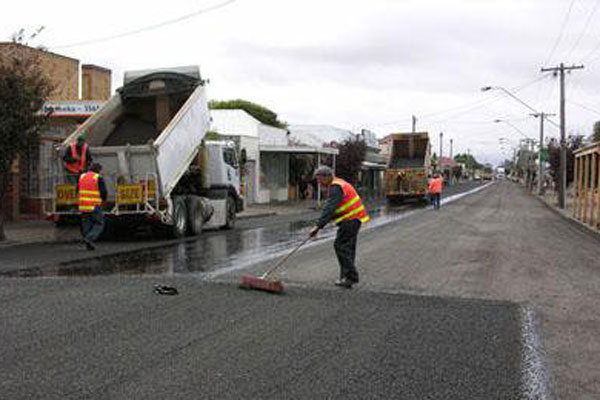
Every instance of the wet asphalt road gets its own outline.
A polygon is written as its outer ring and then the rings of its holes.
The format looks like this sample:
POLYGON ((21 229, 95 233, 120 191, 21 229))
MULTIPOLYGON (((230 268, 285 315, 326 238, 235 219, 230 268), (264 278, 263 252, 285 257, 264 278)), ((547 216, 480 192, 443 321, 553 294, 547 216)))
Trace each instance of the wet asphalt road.
MULTIPOLYGON (((318 211, 308 209, 303 213, 270 216, 240 220, 233 231, 214 230, 205 231, 198 237, 181 240, 160 240, 142 237, 133 241, 129 240, 109 241, 99 243, 98 250, 92 253, 73 243, 57 243, 25 245, 0 250, 0 275, 11 276, 45 276, 121 274, 151 274, 202 273, 216 271, 241 265, 248 265, 265 260, 288 250, 305 238, 319 215, 318 211)), ((408 202, 405 204, 391 207, 383 206, 375 206, 370 210, 373 220, 381 220, 403 214, 412 210, 423 209, 419 204, 408 202)), ((480 186, 480 182, 467 182, 457 186, 449 187, 445 190, 445 197, 480 186)), ((320 236, 325 237, 334 235, 335 227, 329 225, 320 236)))

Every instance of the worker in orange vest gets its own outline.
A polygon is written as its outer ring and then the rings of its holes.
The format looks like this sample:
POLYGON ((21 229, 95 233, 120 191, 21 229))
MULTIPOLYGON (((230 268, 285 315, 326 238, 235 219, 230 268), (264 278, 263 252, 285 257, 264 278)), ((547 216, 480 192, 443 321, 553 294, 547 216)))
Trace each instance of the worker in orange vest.
POLYGON ((92 159, 89 150, 89 145, 85 142, 87 136, 84 131, 80 136, 77 137, 76 141, 72 141, 66 149, 63 159, 65 163, 66 175, 67 182, 71 184, 77 184, 80 175, 88 170, 88 166, 91 165, 92 159))
POLYGON ((312 229, 310 236, 315 237, 320 230, 331 221, 335 222, 338 227, 334 247, 340 266, 340 278, 334 282, 336 286, 351 288, 353 284, 358 283, 359 277, 355 264, 357 236, 362 223, 370 220, 366 210, 359 195, 351 184, 334 176, 332 169, 326 166, 321 166, 316 170, 315 175, 317 182, 329 192, 329 197, 323 209, 316 226, 312 229))
POLYGON ((100 164, 95 163, 90 167, 90 171, 80 175, 78 185, 79 210, 81 218, 81 230, 83 237, 82 241, 88 250, 95 250, 94 243, 102 233, 104 229, 104 220, 101 207, 102 203, 106 201, 107 195, 106 185, 103 178, 100 174, 102 168, 100 164))
POLYGON ((441 195, 443 187, 443 180, 438 172, 434 176, 434 178, 429 181, 428 190, 435 210, 440 210, 440 205, 441 195))

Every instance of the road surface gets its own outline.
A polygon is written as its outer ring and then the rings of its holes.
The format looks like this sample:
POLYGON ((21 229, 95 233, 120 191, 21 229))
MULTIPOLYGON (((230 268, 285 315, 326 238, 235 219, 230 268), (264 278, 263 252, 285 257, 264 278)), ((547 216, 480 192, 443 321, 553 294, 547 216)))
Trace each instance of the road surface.
POLYGON ((502 182, 446 205, 438 212, 421 208, 364 229, 359 238, 359 267, 362 282, 352 291, 332 287, 338 269, 329 236, 294 255, 284 277, 289 286, 286 296, 275 296, 236 288, 239 274, 263 270, 273 254, 215 270, 181 273, 159 271, 155 274, 23 279, 0 278, 0 325, 1 355, 0 380, 5 398, 225 398, 547 399, 587 399, 600 398, 598 331, 600 327, 597 305, 600 299, 599 238, 554 213, 513 183, 502 182), (179 288, 179 296, 159 296, 152 293, 153 283, 171 284, 179 288))

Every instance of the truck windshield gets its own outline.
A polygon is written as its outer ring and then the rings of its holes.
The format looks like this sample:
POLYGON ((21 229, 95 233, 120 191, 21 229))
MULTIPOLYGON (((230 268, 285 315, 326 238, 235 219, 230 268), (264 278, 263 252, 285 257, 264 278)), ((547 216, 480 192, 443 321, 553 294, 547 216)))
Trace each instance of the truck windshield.
POLYGON ((237 159, 234 149, 230 148, 224 148, 223 150, 223 154, 224 162, 229 165, 235 168, 238 166, 237 159))

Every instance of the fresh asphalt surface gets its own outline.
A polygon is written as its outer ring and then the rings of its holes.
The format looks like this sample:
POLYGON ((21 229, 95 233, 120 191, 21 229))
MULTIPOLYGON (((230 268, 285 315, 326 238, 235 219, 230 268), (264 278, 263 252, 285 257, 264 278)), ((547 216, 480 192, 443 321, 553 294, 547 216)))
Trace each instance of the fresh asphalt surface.
POLYGON ((3 322, 0 378, 2 398, 11 399, 271 399, 292 398, 315 399, 327 398, 478 399, 518 399, 520 350, 517 306, 509 303, 395 295, 343 290, 317 290, 293 288, 284 296, 242 290, 230 285, 204 283, 185 277, 170 280, 180 291, 179 296, 159 296, 152 293, 150 278, 110 276, 91 279, 3 279, 0 318, 3 322))
POLYGON ((598 264, 599 239, 558 216, 510 182, 499 183, 443 207, 439 212, 422 209, 400 219, 362 232, 359 239, 360 284, 352 291, 331 287, 338 267, 328 238, 296 254, 284 276, 290 287, 282 297, 235 287, 240 274, 264 269, 264 262, 211 278, 205 274, 117 275, 77 278, 0 279, 1 398, 125 398, 308 398, 497 399, 547 399, 555 390, 561 399, 600 399, 597 334, 600 324, 596 309, 600 298, 598 264), (540 332, 524 336, 524 303, 542 323, 540 332), (153 295, 151 286, 157 282, 178 287, 179 296, 153 295), (545 370, 548 365, 552 378, 549 384, 545 370), (531 358, 531 348, 542 355, 531 358))

